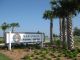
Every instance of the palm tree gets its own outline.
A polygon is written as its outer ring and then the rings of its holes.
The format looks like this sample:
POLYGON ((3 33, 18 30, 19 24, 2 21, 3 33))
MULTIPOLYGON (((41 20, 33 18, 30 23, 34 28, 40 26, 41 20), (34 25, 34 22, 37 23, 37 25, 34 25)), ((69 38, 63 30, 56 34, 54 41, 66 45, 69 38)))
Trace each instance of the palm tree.
POLYGON ((73 38, 72 25, 72 16, 76 15, 76 11, 77 5, 75 2, 77 0, 63 0, 59 3, 61 3, 61 7, 65 10, 66 14, 67 24, 67 39, 68 49, 72 50, 73 48, 74 50, 74 43, 73 38))
POLYGON ((9 28, 9 23, 8 25, 5 21, 0 27, 3 31, 4 42, 5 40, 5 33, 8 28, 9 28))
POLYGON ((14 32, 14 28, 17 27, 19 27, 19 23, 11 23, 10 26, 12 28, 12 32, 14 32))
POLYGON ((60 35, 60 40, 63 41, 63 37, 62 30, 62 18, 59 18, 59 23, 60 35))
POLYGON ((68 36, 67 37, 68 49, 72 50, 73 48, 74 50, 74 43, 73 38, 72 25, 72 21, 71 17, 68 17, 67 20, 67 34, 68 36))
POLYGON ((50 21, 50 41, 52 45, 53 42, 53 20, 54 16, 53 11, 47 10, 46 10, 43 15, 44 20, 45 19, 49 19, 50 21))
POLYGON ((60 31, 60 38, 62 42, 63 48, 65 48, 66 42, 66 20, 65 19, 66 13, 64 9, 60 7, 59 3, 60 2, 56 0, 56 1, 53 0, 51 1, 52 9, 55 13, 56 15, 59 19, 60 31), (63 13, 63 11, 64 11, 64 12, 63 13))

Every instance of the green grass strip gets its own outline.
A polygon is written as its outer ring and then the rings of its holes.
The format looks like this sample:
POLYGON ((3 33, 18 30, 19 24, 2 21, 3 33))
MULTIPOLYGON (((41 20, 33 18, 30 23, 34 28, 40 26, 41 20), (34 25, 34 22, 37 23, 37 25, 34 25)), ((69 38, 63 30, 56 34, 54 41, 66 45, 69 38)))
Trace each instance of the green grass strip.
POLYGON ((0 60, 12 60, 10 58, 1 53, 0 54, 0 60))

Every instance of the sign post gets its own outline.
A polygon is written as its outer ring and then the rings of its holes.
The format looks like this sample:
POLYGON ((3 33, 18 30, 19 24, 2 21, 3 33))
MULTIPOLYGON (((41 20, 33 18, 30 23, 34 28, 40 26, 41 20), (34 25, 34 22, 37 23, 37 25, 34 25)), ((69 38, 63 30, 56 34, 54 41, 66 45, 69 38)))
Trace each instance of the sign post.
POLYGON ((9 33, 9 41, 8 48, 11 52, 11 30, 9 33))

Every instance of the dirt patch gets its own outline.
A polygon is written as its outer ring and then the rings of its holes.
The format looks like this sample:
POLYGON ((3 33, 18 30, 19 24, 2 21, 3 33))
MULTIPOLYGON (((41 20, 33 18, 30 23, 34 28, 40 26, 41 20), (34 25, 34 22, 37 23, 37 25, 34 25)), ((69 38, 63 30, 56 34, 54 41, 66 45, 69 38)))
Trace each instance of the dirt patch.
POLYGON ((29 54, 31 52, 29 50, 25 49, 16 49, 11 51, 5 50, 0 50, 0 53, 3 53, 4 54, 13 60, 22 60, 22 59, 24 56, 29 54))

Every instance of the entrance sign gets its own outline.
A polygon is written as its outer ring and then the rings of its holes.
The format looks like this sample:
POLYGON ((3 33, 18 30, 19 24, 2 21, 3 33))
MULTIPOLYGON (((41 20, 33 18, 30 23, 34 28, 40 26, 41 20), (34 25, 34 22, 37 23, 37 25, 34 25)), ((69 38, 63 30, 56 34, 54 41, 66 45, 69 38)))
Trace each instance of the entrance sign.
MULTIPOLYGON (((6 32, 6 44, 8 44, 10 49, 10 47, 12 43, 41 44, 42 47, 43 47, 43 41, 44 41, 44 38, 46 38, 44 37, 44 33, 37 33, 37 32, 13 32, 12 34, 11 32, 6 32)), ((9 50, 11 50, 9 49, 9 50)))

